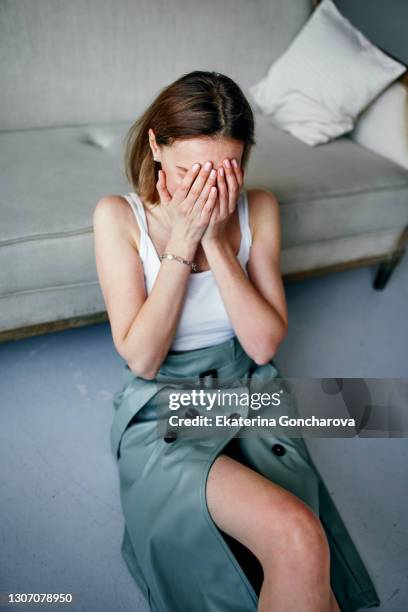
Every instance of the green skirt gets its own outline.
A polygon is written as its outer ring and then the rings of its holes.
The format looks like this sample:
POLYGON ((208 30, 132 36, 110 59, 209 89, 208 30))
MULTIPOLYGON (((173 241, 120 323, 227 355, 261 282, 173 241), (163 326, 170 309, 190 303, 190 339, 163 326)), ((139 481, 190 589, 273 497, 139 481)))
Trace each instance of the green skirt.
MULTIPOLYGON (((148 601, 153 612, 256 612, 262 578, 262 568, 254 555, 240 543, 219 529, 210 515, 206 501, 206 482, 211 465, 220 453, 228 454, 298 496, 318 515, 326 532, 331 554, 331 585, 342 612, 352 612, 359 609, 380 605, 380 600, 366 567, 308 451, 303 439, 280 435, 237 437, 240 426, 230 427, 224 437, 169 437, 159 432, 158 419, 168 418, 168 392, 182 386, 182 380, 202 380, 206 373, 215 376, 217 380, 239 380, 250 393, 254 384, 281 376, 272 360, 264 365, 257 365, 245 352, 236 337, 215 346, 176 353, 169 353, 152 381, 139 377, 125 365, 122 389, 115 394, 113 402, 115 412, 111 430, 111 448, 118 466, 121 504, 125 522, 121 551, 130 573, 148 601)), ((231 408, 231 412, 246 416, 249 409, 239 405, 231 408)), ((288 406, 278 408, 287 414, 288 406)))

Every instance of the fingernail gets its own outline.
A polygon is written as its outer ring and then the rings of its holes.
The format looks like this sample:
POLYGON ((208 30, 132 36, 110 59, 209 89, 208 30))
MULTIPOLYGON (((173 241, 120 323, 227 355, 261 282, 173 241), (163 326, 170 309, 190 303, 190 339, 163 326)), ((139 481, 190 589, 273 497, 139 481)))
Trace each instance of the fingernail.
POLYGON ((231 166, 231 165, 228 159, 225 160, 225 164, 229 169, 231 166))
POLYGON ((210 174, 210 177, 213 178, 216 176, 216 171, 217 170, 213 169, 210 174))
POLYGON ((236 169, 238 166, 237 160, 234 158, 232 161, 233 164, 236 169))
POLYGON ((211 168, 212 163, 209 160, 205 165, 205 169, 208 170, 211 168))
POLYGON ((195 163, 192 168, 194 170, 192 171, 196 171, 199 167, 200 165, 199 163, 195 163))
POLYGON ((219 174, 222 176, 224 176, 224 170, 221 166, 219 169, 219 174))

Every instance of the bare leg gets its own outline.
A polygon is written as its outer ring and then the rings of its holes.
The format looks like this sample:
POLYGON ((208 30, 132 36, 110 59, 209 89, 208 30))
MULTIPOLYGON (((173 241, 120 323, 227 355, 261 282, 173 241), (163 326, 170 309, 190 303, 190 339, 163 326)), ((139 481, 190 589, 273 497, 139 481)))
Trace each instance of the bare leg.
POLYGON ((330 586, 330 552, 324 529, 319 519, 307 504, 291 493, 238 461, 224 454, 220 454, 212 465, 208 476, 206 491, 208 509, 214 521, 219 528, 246 546, 258 559, 263 567, 264 579, 259 598, 258 612, 265 612, 337 612, 330 586))
POLYGON ((330 612, 341 612, 340 608, 334 594, 332 590, 331 589, 330 602, 330 612))

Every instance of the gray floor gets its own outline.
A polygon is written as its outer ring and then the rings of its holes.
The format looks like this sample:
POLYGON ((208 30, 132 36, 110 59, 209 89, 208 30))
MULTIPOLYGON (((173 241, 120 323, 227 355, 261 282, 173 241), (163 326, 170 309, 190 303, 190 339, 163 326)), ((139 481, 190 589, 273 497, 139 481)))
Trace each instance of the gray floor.
MULTIPOLYGON (((0 345, 0 388, 2 401, 0 434, 1 488, 0 533, 2 548, 0 560, 0 591, 73 593, 75 603, 67 609, 78 611, 146 611, 147 605, 128 573, 119 549, 123 526, 118 490, 116 466, 110 453, 109 432, 112 415, 112 394, 120 385, 123 361, 114 351, 108 324, 101 324, 0 345)), ((275 361, 284 377, 408 377, 407 345, 408 259, 406 255, 383 293, 371 289, 374 268, 357 269, 287 285, 290 331, 280 348, 275 361)), ((407 468, 408 462, 408 439, 315 439, 306 442, 362 555, 366 561, 383 603, 379 611, 402 612, 408 608, 407 468)))

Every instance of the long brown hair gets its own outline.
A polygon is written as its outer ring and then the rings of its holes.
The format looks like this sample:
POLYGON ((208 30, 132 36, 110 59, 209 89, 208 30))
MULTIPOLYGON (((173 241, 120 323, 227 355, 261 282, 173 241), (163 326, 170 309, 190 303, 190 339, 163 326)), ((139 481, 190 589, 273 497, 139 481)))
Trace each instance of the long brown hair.
POLYGON ((156 187, 160 163, 153 160, 149 142, 148 129, 152 128, 155 134, 157 144, 170 146, 177 138, 212 137, 224 137, 237 140, 244 143, 241 165, 245 170, 252 145, 256 144, 254 133, 254 116, 250 105, 240 87, 228 76, 215 72, 195 70, 182 76, 162 90, 156 98, 130 128, 125 138, 125 149, 124 160, 126 177, 134 189, 143 200, 155 204, 161 203, 156 187))

